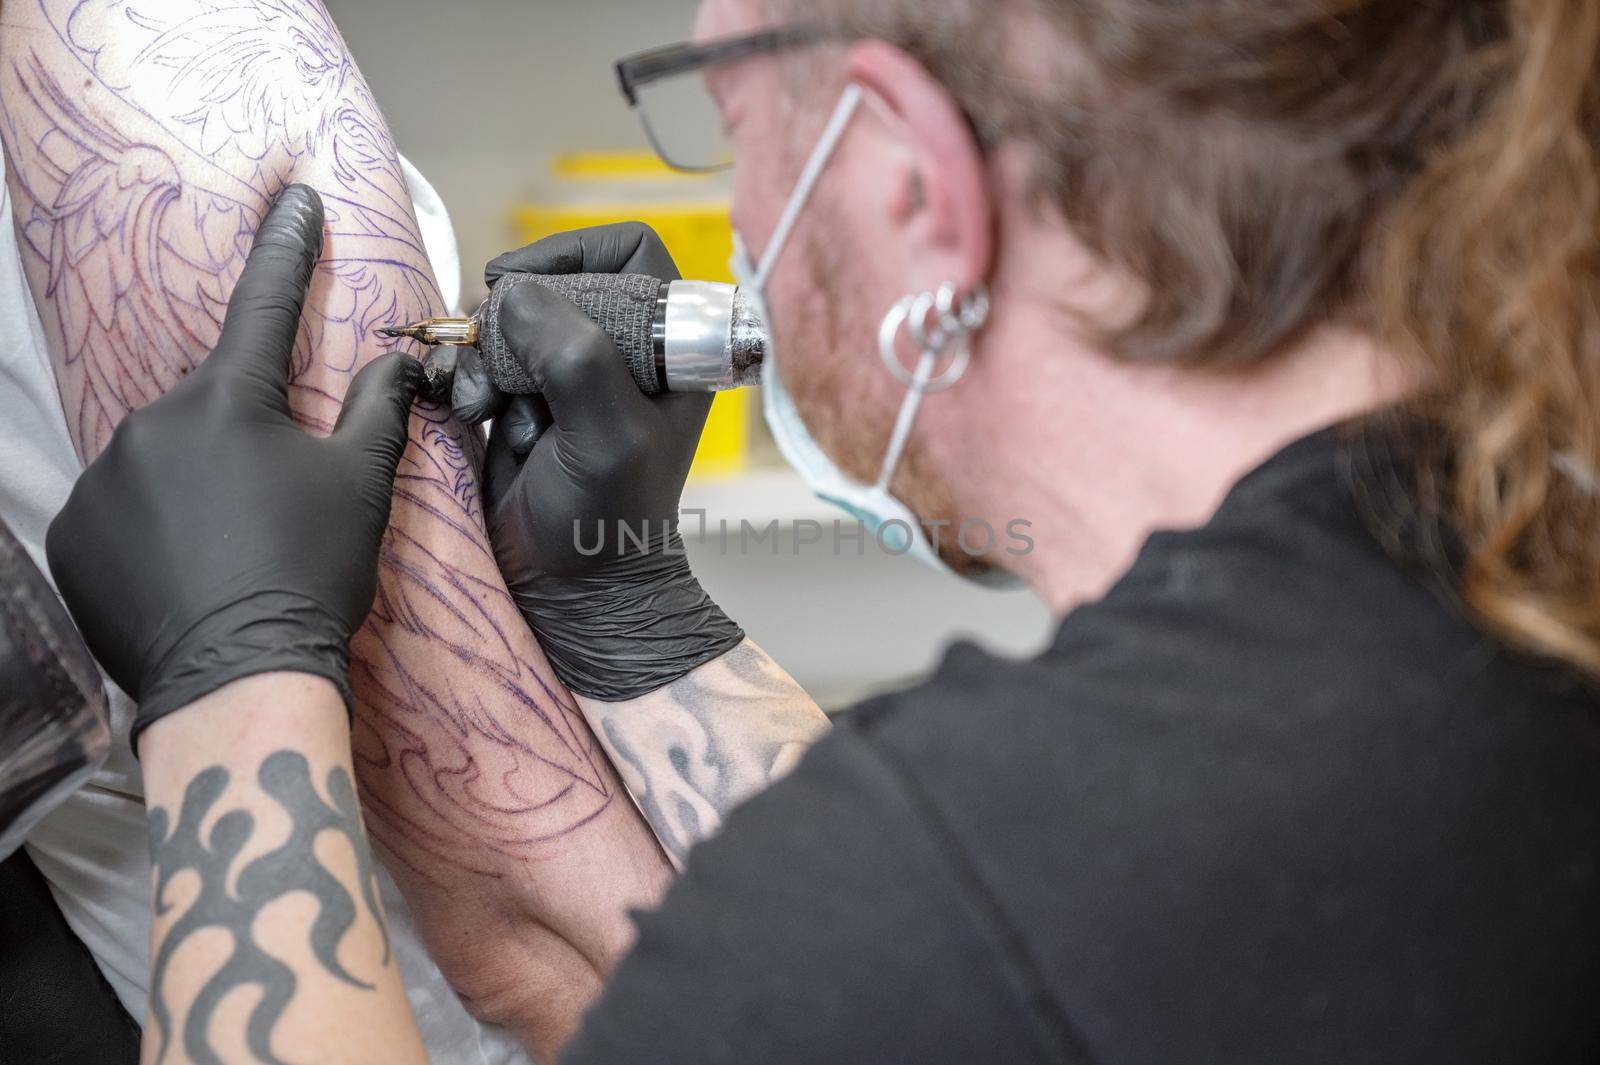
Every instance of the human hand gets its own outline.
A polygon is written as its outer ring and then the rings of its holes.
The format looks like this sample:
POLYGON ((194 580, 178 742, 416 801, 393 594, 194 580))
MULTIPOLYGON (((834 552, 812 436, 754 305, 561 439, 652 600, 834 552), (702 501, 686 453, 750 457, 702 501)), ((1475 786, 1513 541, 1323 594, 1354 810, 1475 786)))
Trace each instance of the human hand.
MULTIPOLYGON (((609 336, 566 298, 536 285, 522 285, 505 296, 498 323, 507 344, 541 392, 504 401, 489 443, 484 486, 491 538, 508 585, 560 678, 576 693, 608 701, 623 701, 659 688, 739 644, 744 635, 704 593, 690 570, 677 529, 680 498, 712 399, 705 395, 646 396, 638 388, 609 336)), ((506 273, 640 273, 670 281, 680 276, 666 248, 647 226, 631 223, 560 234, 494 260, 486 273, 490 286, 506 273)), ((459 414, 483 379, 470 358, 457 367, 456 406, 459 414)))
POLYGON ((287 188, 262 223, 228 309, 219 343, 201 366, 162 398, 123 420, 103 454, 87 469, 48 532, 47 553, 51 571, 86 641, 114 680, 140 703, 134 733, 235 679, 270 672, 302 672, 332 680, 349 703, 349 641, 369 613, 376 591, 378 551, 389 517, 396 467, 406 445, 409 409, 422 379, 421 363, 399 352, 375 360, 355 377, 332 436, 321 440, 304 433, 291 417, 288 387, 290 359, 309 282, 322 246, 323 214, 320 197, 307 186, 287 188))

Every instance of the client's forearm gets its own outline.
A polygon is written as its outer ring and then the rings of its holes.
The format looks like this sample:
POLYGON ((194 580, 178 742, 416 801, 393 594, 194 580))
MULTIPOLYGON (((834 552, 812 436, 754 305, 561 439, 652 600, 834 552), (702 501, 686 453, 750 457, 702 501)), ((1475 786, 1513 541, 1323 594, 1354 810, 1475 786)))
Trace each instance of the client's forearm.
POLYGON ((828 730, 828 719, 807 693, 755 644, 747 639, 733 651, 702 666, 677 682, 640 698, 618 704, 579 697, 579 704, 663 846, 680 867, 691 846, 716 833, 727 813, 789 772, 807 749, 828 730))
POLYGON ((149 1013, 145 1025, 145 1060, 158 1063, 229 1060, 401 1063, 427 1060, 392 952, 378 898, 377 874, 356 801, 344 702, 329 681, 301 674, 269 674, 238 681, 151 725, 140 744, 149 816, 153 887, 149 1013))

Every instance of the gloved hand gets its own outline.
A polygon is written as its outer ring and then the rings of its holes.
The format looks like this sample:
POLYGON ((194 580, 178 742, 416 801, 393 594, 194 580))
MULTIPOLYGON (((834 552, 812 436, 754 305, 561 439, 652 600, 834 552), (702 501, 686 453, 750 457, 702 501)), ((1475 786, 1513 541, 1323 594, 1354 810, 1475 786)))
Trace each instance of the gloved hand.
MULTIPOLYGON (((509 587, 559 677, 576 693, 607 701, 624 701, 656 690, 740 644, 744 634, 707 596, 690 570, 677 527, 680 497, 711 402, 705 395, 645 396, 632 380, 611 338, 572 303, 538 285, 523 285, 508 295, 501 310, 502 335, 542 391, 540 395, 487 402, 500 411, 487 450, 485 489, 491 539, 509 587)), ((494 260, 485 275, 491 287, 504 273, 640 273, 668 280, 679 278, 676 267, 660 239, 644 225, 631 223, 560 234, 494 260)), ((457 411, 471 418, 489 391, 475 361, 457 366, 457 411)))
POLYGON ((370 611, 376 591, 379 546, 389 518, 395 472, 406 443, 409 408, 421 382, 421 363, 399 352, 375 360, 354 378, 332 437, 320 440, 303 432, 291 418, 287 377, 305 294, 322 244, 323 209, 316 192, 298 184, 286 190, 264 220, 229 305, 220 341, 202 365, 162 398, 125 418, 105 451, 83 474, 47 537, 47 558, 59 589, 90 647, 113 679, 140 703, 133 735, 231 681, 266 672, 293 671, 326 677, 349 699, 349 641, 370 611))

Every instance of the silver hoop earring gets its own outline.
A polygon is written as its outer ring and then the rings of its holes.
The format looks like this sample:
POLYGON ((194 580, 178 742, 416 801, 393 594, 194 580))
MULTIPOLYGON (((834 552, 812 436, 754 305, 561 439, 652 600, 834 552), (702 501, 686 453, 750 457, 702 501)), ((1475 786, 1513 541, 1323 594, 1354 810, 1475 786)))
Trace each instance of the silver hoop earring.
POLYGON ((896 303, 884 317, 879 329, 879 354, 888 372, 905 387, 928 393, 943 392, 959 382, 970 366, 972 335, 987 322, 990 304, 987 288, 980 285, 958 301, 954 283, 946 283, 937 292, 908 295, 896 303), (953 360, 943 373, 929 380, 906 369, 899 358, 898 337, 903 328, 921 353, 924 362, 950 354, 953 360))
POLYGON ((972 334, 982 328, 987 322, 991 307, 989 292, 986 285, 980 283, 957 302, 955 285, 947 283, 937 292, 935 305, 940 317, 941 325, 947 332, 972 334))

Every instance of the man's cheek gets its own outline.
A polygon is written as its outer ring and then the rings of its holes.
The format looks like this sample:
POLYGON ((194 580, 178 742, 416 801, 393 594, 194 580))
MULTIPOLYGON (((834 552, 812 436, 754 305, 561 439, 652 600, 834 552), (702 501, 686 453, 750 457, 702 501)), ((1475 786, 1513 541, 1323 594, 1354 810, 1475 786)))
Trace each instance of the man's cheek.
POLYGON ((755 138, 737 137, 732 141, 735 162, 731 195, 731 217, 734 228, 743 238, 753 259, 759 260, 767 247, 783 205, 785 191, 777 187, 777 175, 773 173, 772 160, 762 157, 755 138))
POLYGON ((780 270, 771 312, 780 324, 776 338, 784 379, 808 428, 835 463, 856 480, 869 482, 878 475, 875 465, 882 454, 877 425, 884 420, 877 410, 886 402, 883 385, 889 378, 878 365, 871 328, 861 314, 857 279, 844 264, 853 254, 843 246, 824 250, 812 239, 807 249, 805 269, 780 270))

